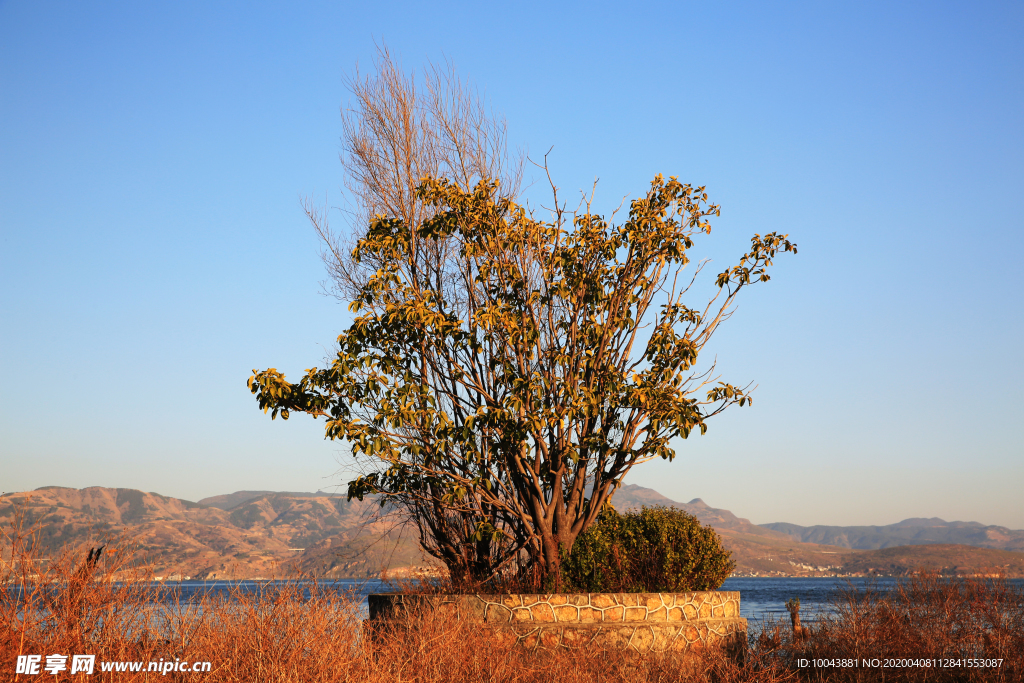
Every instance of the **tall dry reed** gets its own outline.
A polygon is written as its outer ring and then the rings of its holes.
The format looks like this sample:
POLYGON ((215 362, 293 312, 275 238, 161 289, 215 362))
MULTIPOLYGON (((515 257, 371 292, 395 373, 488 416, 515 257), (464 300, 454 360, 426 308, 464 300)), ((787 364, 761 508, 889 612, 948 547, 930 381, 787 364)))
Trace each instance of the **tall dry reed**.
POLYGON ((922 572, 883 591, 872 585, 860 590, 851 584, 832 599, 831 610, 824 613, 814 625, 795 635, 792 627, 771 620, 760 626, 754 645, 762 655, 772 658, 809 681, 861 682, 884 681, 899 682, 1024 681, 1024 593, 1001 579, 952 579, 922 572), (838 667, 836 663, 853 661, 855 665, 838 667))
POLYGON ((52 558, 44 557, 38 550, 38 533, 23 530, 18 518, 12 527, 3 530, 0 545, 0 650, 3 656, 2 680, 14 672, 14 663, 18 654, 87 654, 98 651, 110 659, 129 660, 159 657, 162 645, 152 622, 150 604, 154 598, 151 574, 138 565, 136 549, 129 543, 96 545, 86 553, 65 551, 52 558))

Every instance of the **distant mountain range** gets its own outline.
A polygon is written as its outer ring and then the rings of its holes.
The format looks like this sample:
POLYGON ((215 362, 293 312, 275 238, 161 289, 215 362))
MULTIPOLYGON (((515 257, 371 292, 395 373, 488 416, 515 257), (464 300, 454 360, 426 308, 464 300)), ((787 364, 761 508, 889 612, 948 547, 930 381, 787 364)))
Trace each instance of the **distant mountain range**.
POLYGON ((895 524, 880 526, 856 526, 848 527, 819 525, 807 527, 785 523, 776 523, 760 525, 764 528, 781 533, 801 542, 825 544, 854 549, 877 549, 909 545, 936 544, 957 544, 1019 552, 1024 551, 1024 531, 1016 531, 998 526, 986 526, 976 522, 947 522, 938 518, 911 518, 895 524))
POLYGON ((1024 532, 970 522, 946 522, 940 519, 914 519, 887 526, 871 527, 805 527, 789 524, 756 525, 725 510, 710 507, 699 498, 686 503, 675 502, 652 489, 625 484, 614 494, 613 505, 624 510, 649 505, 674 506, 687 512, 719 533, 737 564, 737 573, 764 575, 874 574, 899 575, 919 569, 939 572, 964 574, 1002 572, 1010 576, 1024 576, 1024 532), (832 536, 816 532, 823 529, 834 530, 832 536), (872 545, 883 540, 887 545, 872 545), (859 530, 872 530, 870 535, 859 530))
POLYGON ((380 515, 380 509, 372 500, 354 501, 326 493, 306 493, 242 492, 221 497, 220 507, 129 489, 44 487, 30 492, 10 493, 0 497, 0 524, 6 527, 20 514, 23 528, 35 528, 41 551, 50 555, 66 545, 98 545, 124 534, 157 575, 216 579, 224 578, 285 577, 300 572, 356 578, 378 576, 384 566, 408 569, 425 564, 411 530, 402 527, 399 520, 380 515))
MULTIPOLYGON (((375 577, 386 571, 395 576, 433 571, 437 564, 419 550, 416 529, 393 514, 384 514, 374 500, 347 501, 343 495, 320 492, 240 491, 192 502, 130 489, 45 487, 31 492, 10 493, 0 497, 0 524, 7 526, 20 512, 24 525, 35 527, 42 550, 50 554, 65 546, 96 545, 117 534, 126 534, 159 577, 228 578, 283 577, 300 573, 339 578, 375 577)), ((756 525, 725 510, 713 508, 696 498, 688 503, 675 502, 651 489, 627 484, 614 493, 613 504, 621 511, 654 505, 674 506, 689 513, 718 532, 737 563, 737 573, 752 575, 899 574, 918 568, 960 574, 999 571, 1011 576, 1024 576, 1024 532, 974 523, 914 520, 878 527, 805 527, 789 524, 756 525)))
POLYGON ((786 523, 773 523, 756 525, 728 511, 709 507, 699 498, 684 504, 672 501, 652 489, 626 484, 615 494, 614 503, 628 509, 648 505, 669 505, 682 509, 695 516, 704 524, 720 530, 727 529, 738 532, 776 538, 782 537, 804 543, 835 546, 850 549, 872 550, 899 546, 933 544, 953 544, 1019 552, 1024 552, 1024 530, 1012 530, 999 526, 986 526, 976 522, 947 521, 937 518, 912 518, 894 524, 881 526, 802 526, 786 523))

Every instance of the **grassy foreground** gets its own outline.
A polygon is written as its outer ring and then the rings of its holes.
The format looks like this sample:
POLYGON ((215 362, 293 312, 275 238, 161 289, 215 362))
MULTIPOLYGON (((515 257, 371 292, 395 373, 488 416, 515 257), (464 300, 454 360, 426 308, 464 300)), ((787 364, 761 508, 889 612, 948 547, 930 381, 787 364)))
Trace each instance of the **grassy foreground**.
POLYGON ((67 552, 48 562, 34 555, 32 537, 9 531, 0 550, 0 680, 303 682, 366 681, 538 683, 717 681, 723 683, 746 681, 1024 681, 1024 597, 998 581, 948 581, 933 577, 915 578, 893 593, 850 592, 837 601, 837 615, 795 635, 790 623, 753 624, 749 650, 742 665, 713 649, 684 664, 671 655, 638 655, 615 651, 575 650, 527 652, 494 638, 471 623, 446 621, 422 614, 412 628, 380 632, 375 638, 364 638, 357 598, 315 585, 268 584, 259 595, 241 593, 189 603, 158 600, 157 589, 144 569, 133 567, 130 546, 106 548, 95 563, 88 554, 67 552), (998 667, 864 666, 864 660, 901 660, 925 658, 1002 660, 998 667), (15 674, 18 655, 42 655, 42 665, 51 654, 69 655, 67 669, 54 676, 41 669, 38 675, 15 674), (148 662, 211 662, 210 671, 145 671, 148 662), (94 674, 70 674, 70 654, 96 655, 94 674), (101 662, 143 662, 143 671, 100 671, 101 662))

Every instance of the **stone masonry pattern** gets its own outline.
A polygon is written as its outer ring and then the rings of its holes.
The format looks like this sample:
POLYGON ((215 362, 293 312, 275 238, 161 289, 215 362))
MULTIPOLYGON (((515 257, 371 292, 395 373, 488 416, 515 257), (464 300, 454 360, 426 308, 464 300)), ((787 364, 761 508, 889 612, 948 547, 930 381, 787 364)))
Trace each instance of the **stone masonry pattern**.
POLYGON ((683 593, 605 593, 597 594, 421 595, 381 594, 369 596, 370 621, 400 619, 411 610, 429 608, 448 618, 481 621, 530 648, 578 647, 597 642, 602 644, 642 651, 686 650, 716 643, 730 648, 741 647, 746 639, 746 620, 739 616, 740 593, 727 590, 683 593))

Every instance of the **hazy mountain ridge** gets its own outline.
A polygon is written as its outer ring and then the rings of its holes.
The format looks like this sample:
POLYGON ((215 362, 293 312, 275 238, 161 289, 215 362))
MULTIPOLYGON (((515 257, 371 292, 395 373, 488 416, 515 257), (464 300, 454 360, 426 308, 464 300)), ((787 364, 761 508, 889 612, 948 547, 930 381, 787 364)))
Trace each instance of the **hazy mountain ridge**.
POLYGON ((939 544, 953 544, 1020 552, 1024 552, 1024 531, 1014 530, 999 526, 985 525, 975 522, 947 522, 938 518, 911 518, 894 524, 879 526, 831 526, 819 525, 806 527, 787 523, 775 523, 759 525, 764 528, 783 534, 797 541, 832 545, 846 548, 871 550, 910 545, 939 544))
MULTIPOLYGON (((33 491, 0 496, 0 523, 7 526, 19 511, 27 525, 36 525, 43 550, 50 553, 64 546, 96 545, 120 534, 132 539, 157 575, 202 578, 286 577, 301 573, 334 578, 373 577, 385 570, 394 576, 429 570, 437 564, 422 554, 415 529, 394 515, 382 515, 376 500, 348 501, 343 494, 257 491, 241 491, 194 502, 128 489, 46 487, 33 491)), ((863 551, 846 545, 803 542, 797 533, 831 528, 832 536, 818 530, 807 536, 851 543, 867 536, 850 535, 850 529, 914 530, 954 529, 979 543, 1012 543, 1020 532, 973 523, 948 523, 935 519, 915 519, 884 527, 801 527, 797 525, 757 525, 726 510, 711 507, 699 499, 680 504, 648 488, 625 484, 613 496, 613 505, 621 511, 654 505, 674 506, 689 513, 718 532, 737 563, 737 574, 796 576, 859 573, 899 574, 920 567, 948 573, 1004 572, 1012 576, 1024 575, 1024 554, 967 545, 908 545, 863 551), (1003 535, 993 540, 992 529, 1003 535)))
POLYGON ((209 497, 201 499, 197 504, 218 508, 226 511, 251 500, 265 496, 320 497, 335 497, 339 495, 320 491, 314 492, 286 492, 264 491, 238 491, 233 493, 209 497))

